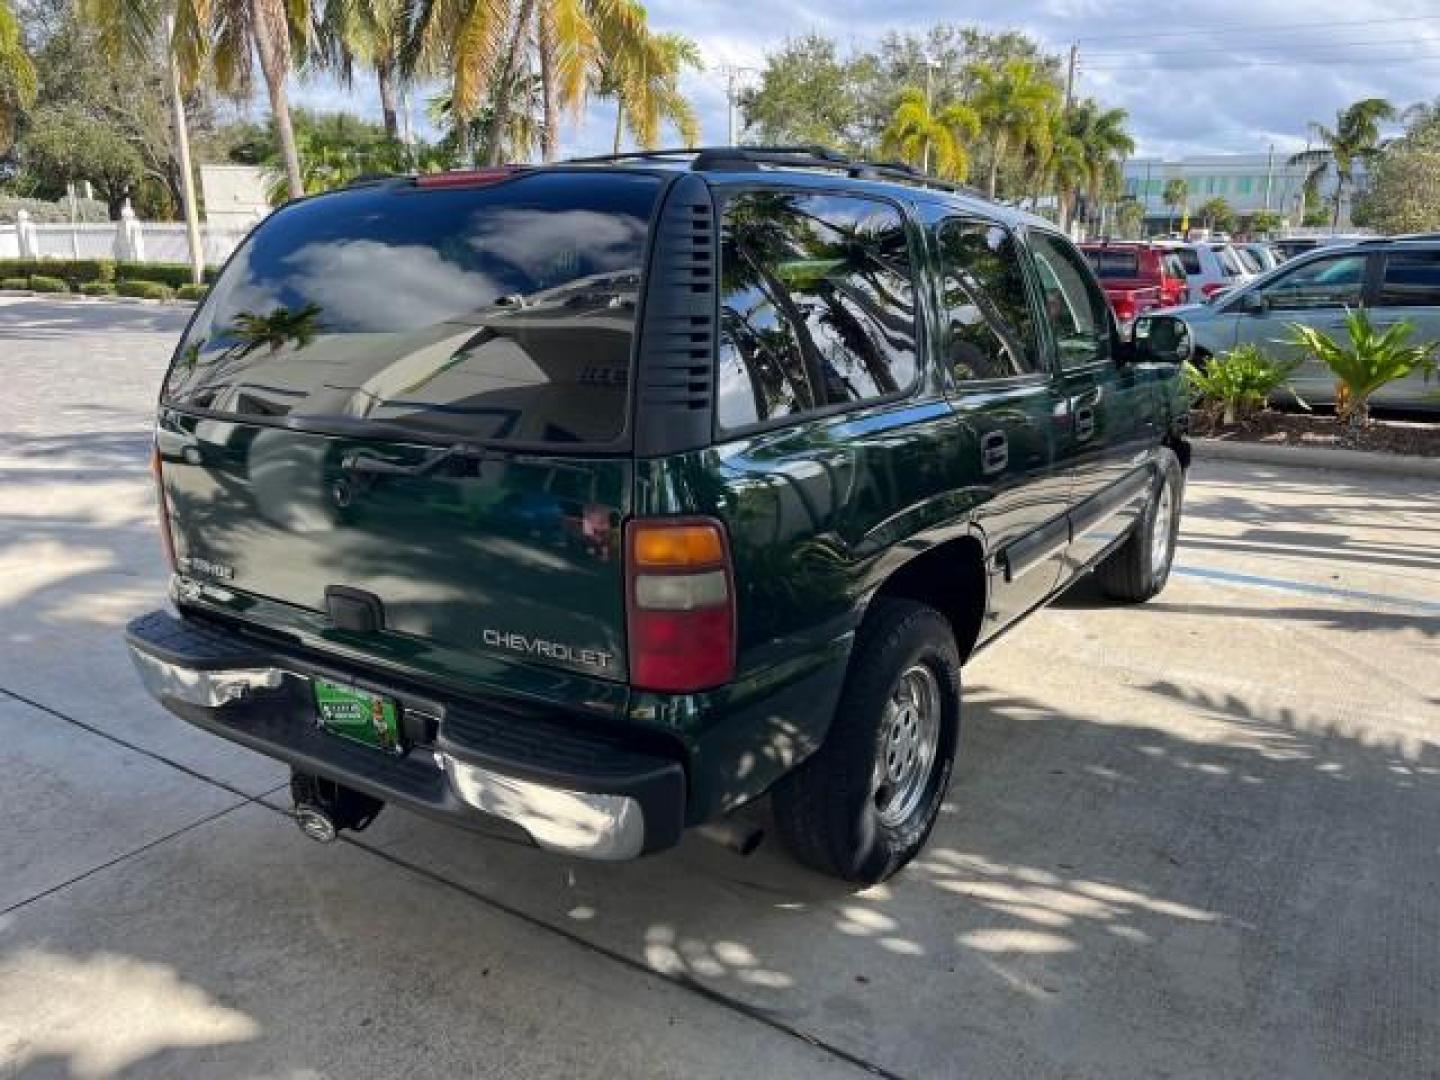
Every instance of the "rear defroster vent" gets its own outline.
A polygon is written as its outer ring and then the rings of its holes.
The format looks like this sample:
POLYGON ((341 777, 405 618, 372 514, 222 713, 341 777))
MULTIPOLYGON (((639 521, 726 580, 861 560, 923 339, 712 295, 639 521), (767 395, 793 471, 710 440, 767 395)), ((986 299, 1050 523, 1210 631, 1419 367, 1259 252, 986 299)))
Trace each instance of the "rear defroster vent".
POLYGON ((675 181, 666 199, 654 239, 639 349, 636 438, 636 452, 643 455, 667 454, 700 447, 709 441, 714 398, 717 253, 715 210, 708 186, 700 176, 686 175, 675 181))

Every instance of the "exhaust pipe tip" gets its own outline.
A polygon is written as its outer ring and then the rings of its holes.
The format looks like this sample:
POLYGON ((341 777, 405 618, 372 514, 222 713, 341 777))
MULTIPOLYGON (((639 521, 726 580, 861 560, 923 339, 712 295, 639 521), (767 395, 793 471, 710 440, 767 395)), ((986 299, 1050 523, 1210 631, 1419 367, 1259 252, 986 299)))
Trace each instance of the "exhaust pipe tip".
POLYGON ((697 834, 743 857, 747 857, 754 853, 764 840, 765 834, 763 827, 754 824, 733 820, 723 819, 699 826, 694 830, 697 834))
POLYGON ((338 827, 332 816, 323 808, 310 804, 297 804, 294 810, 295 821, 302 833, 312 840, 321 843, 329 843, 335 840, 338 833, 338 827))

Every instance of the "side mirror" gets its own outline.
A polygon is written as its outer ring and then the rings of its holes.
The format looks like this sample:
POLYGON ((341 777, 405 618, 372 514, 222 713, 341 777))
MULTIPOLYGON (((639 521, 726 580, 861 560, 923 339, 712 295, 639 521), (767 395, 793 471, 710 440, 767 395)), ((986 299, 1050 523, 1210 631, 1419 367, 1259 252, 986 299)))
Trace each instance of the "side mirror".
POLYGON ((1133 360, 1137 363, 1179 365, 1189 359, 1193 350, 1191 333, 1187 323, 1179 317, 1164 315, 1146 315, 1136 320, 1133 332, 1133 360))

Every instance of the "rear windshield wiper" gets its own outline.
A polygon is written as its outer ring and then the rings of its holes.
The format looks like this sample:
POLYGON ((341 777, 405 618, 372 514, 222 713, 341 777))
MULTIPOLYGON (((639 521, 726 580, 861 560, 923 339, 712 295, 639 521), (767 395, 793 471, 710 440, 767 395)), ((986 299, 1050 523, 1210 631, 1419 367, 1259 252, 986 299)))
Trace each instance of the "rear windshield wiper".
POLYGON ((430 475, 448 462, 460 458, 480 458, 510 455, 477 444, 458 442, 421 461, 411 464, 401 464, 364 451, 351 452, 342 458, 340 466, 343 471, 373 476, 420 477, 430 475))

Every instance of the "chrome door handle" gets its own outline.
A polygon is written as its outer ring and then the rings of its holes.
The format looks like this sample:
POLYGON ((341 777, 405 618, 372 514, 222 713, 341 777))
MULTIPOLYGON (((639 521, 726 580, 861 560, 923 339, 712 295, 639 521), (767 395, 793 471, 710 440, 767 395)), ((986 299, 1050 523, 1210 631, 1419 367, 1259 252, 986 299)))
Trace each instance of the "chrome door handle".
POLYGON ((1008 464, 1008 441, 1003 431, 991 431, 982 436, 980 443, 982 471, 986 475, 990 475, 1003 471, 1008 464))

